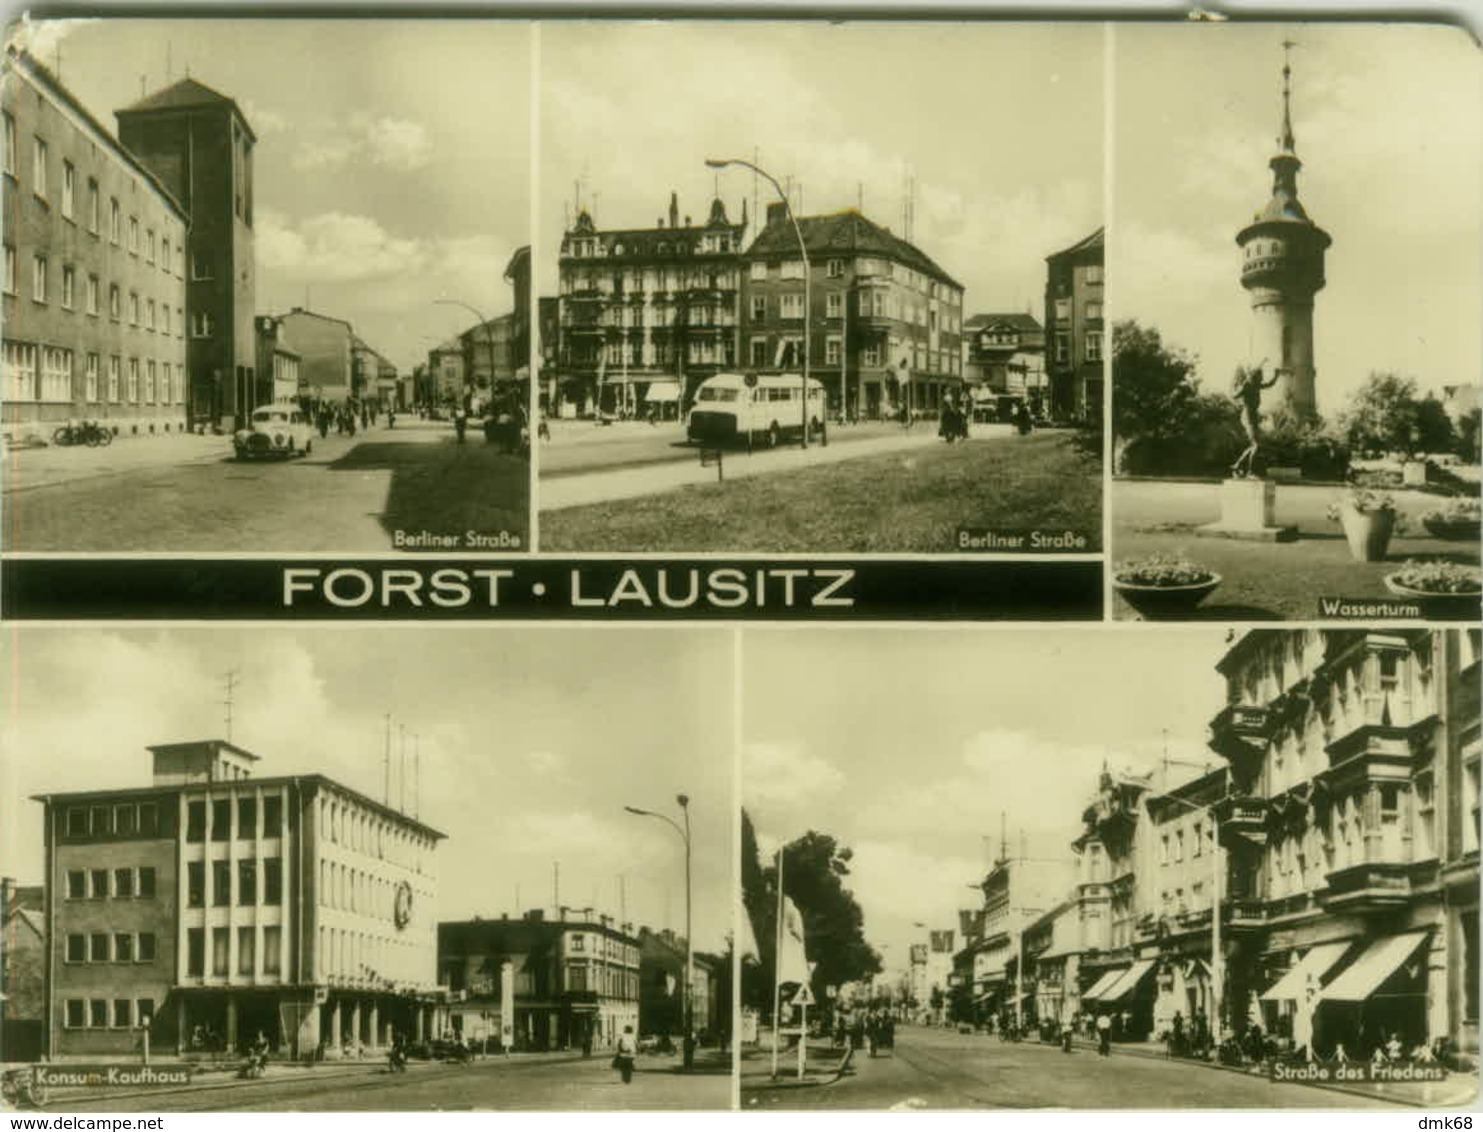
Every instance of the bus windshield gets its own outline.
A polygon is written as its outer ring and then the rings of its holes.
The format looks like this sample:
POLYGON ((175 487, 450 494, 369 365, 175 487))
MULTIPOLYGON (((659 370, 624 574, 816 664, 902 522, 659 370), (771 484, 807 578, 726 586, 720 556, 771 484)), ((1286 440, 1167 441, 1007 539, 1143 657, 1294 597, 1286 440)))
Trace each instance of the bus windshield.
POLYGON ((701 388, 698 393, 697 400, 704 401, 735 402, 738 398, 739 390, 735 388, 706 386, 701 388))

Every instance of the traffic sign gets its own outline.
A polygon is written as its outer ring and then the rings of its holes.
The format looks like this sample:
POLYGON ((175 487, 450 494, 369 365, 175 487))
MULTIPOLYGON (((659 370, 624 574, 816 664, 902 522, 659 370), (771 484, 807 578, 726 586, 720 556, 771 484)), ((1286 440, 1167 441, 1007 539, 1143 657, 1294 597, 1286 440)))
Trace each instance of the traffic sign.
POLYGON ((816 1001, 812 995, 808 984, 803 982, 792 1000, 792 1005, 796 1006, 800 1006, 814 1005, 816 1001))

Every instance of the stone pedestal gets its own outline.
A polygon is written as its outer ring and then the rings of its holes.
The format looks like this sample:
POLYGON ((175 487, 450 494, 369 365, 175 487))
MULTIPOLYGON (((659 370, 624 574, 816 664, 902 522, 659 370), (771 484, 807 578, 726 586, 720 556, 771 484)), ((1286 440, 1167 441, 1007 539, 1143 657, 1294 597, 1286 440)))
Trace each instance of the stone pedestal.
POLYGON ((1221 518, 1215 522, 1198 527, 1195 532, 1201 536, 1272 542, 1295 541, 1298 534, 1296 526, 1280 526, 1275 523, 1276 484, 1267 479, 1245 478, 1224 480, 1219 489, 1221 518))

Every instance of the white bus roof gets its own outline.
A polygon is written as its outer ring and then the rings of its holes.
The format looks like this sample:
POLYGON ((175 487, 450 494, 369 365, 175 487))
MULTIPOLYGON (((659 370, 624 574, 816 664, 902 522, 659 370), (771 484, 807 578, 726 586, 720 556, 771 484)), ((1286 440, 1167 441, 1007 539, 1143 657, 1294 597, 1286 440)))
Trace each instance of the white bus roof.
MULTIPOLYGON (((762 387, 791 386, 796 387, 802 380, 802 374, 757 374, 755 385, 762 387)), ((746 375, 734 373, 718 373, 703 381, 700 386, 713 385, 727 387, 740 387, 746 385, 746 375)), ((807 382, 811 388, 823 388, 823 384, 819 379, 810 377, 807 382)))

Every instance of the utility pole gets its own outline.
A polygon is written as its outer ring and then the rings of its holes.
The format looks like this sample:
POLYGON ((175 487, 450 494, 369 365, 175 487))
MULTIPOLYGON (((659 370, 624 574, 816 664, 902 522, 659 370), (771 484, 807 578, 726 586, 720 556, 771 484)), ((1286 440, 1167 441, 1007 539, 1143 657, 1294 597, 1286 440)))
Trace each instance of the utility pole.
POLYGON ((225 677, 225 698, 223 702, 225 709, 225 725, 226 741, 231 743, 233 732, 233 721, 234 691, 237 684, 238 669, 229 669, 225 677))

